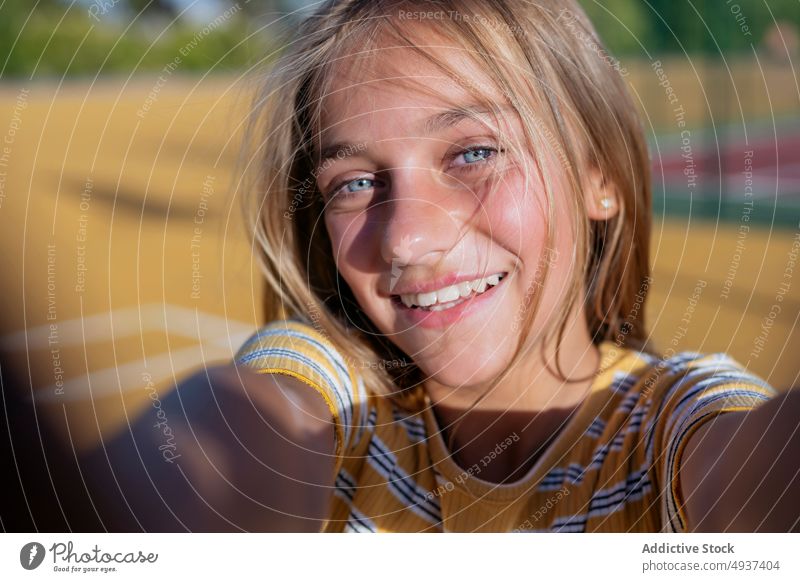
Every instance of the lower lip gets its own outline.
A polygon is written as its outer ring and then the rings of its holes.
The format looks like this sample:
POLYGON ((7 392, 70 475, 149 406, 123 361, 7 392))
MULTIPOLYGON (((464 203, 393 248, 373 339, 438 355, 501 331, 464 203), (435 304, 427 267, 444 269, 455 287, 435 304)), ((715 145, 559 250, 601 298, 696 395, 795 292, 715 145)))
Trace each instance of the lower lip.
POLYGON ((417 308, 409 308, 397 299, 392 301, 396 309, 411 323, 416 326, 427 329, 433 329, 447 327, 483 308, 495 296, 498 289, 504 286, 505 282, 510 278, 511 273, 505 275, 498 284, 479 295, 471 297, 451 308, 441 311, 429 311, 417 308))

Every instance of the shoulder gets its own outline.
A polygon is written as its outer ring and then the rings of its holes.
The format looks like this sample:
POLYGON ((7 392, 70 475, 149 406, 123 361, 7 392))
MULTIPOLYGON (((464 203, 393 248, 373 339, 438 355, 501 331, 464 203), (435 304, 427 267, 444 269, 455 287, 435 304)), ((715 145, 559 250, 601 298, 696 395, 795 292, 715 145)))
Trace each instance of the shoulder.
POLYGON ((333 389, 346 397, 357 393, 361 379, 357 366, 350 362, 322 330, 297 317, 283 320, 276 320, 267 324, 246 340, 235 356, 236 364, 247 366, 263 373, 284 373, 296 376, 300 379, 315 385, 333 389))
POLYGON ((728 354, 685 351, 662 358, 656 358, 640 385, 642 392, 640 402, 645 409, 643 426, 647 455, 656 479, 663 491, 661 510, 662 528, 667 531, 685 531, 687 523, 681 491, 679 471, 684 450, 688 441, 698 429, 721 414, 751 410, 765 403, 778 393, 768 383, 728 354))
POLYGON ((358 367, 348 360, 323 330, 298 317, 269 322, 246 340, 235 356, 235 363, 251 368, 260 373, 280 374, 294 377, 315 390, 324 398, 330 410, 335 424, 337 441, 337 454, 342 455, 355 447, 363 432, 365 423, 369 417, 369 408, 375 405, 375 400, 368 391, 358 367))
POLYGON ((681 446, 683 440, 705 422, 724 412, 742 411, 756 408, 778 393, 766 381, 747 369, 730 355, 721 352, 704 354, 692 351, 685 351, 665 357, 651 357, 650 365, 644 371, 637 385, 638 404, 645 409, 645 427, 652 438, 651 443, 661 450, 681 446))
POLYGON ((687 351, 660 356, 651 353, 628 350, 618 365, 607 371, 609 377, 606 383, 618 401, 615 412, 620 418, 634 416, 655 439, 651 444, 658 444, 661 439, 667 441, 686 427, 694 429, 702 421, 722 412, 753 409, 778 394, 767 382, 725 353, 703 353, 687 351))
POLYGON ((604 358, 614 357, 606 363, 604 384, 616 392, 640 403, 648 402, 652 404, 679 394, 685 396, 702 393, 708 397, 717 389, 725 389, 726 393, 736 392, 758 398, 769 398, 777 392, 764 380, 726 353, 702 353, 693 351, 671 352, 662 356, 649 352, 605 346, 603 350, 604 358))
POLYGON ((322 330, 299 318, 292 318, 283 320, 275 320, 265 325, 245 341, 235 356, 236 363, 252 368, 262 373, 284 373, 296 376, 300 379, 324 388, 332 388, 344 395, 356 393, 360 378, 356 366, 352 365, 322 330))
POLYGON ((674 406, 704 402, 707 406, 724 397, 727 406, 738 405, 744 408, 749 408, 775 395, 776 391, 763 379, 745 367, 730 355, 721 352, 705 354, 691 351, 686 351, 662 358, 656 358, 647 374, 644 388, 652 400, 673 401, 674 406))
POLYGON ((276 355, 282 355, 311 364, 321 361, 331 365, 334 369, 347 370, 347 366, 343 357, 331 340, 320 330, 299 318, 292 318, 283 320, 275 320, 265 325, 244 342, 235 357, 237 363, 255 367, 265 356, 276 355))

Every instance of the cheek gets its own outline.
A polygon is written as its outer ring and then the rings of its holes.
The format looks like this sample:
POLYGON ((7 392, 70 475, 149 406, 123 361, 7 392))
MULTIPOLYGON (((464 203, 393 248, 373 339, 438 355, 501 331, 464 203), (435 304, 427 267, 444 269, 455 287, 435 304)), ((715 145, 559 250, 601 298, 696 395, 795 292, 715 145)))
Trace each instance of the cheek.
POLYGON ((542 181, 532 182, 533 194, 528 216, 531 224, 527 237, 528 250, 524 253, 529 284, 540 278, 541 271, 546 269, 548 274, 543 291, 542 304, 543 314, 551 313, 570 290, 574 275, 573 270, 575 263, 575 209, 570 202, 570 193, 568 184, 562 175, 553 172, 553 201, 550 205, 542 181), (553 223, 553 232, 552 239, 548 240, 547 230, 551 219, 553 223))
POLYGON ((535 172, 527 180, 519 174, 499 184, 490 203, 484 205, 484 212, 488 222, 486 231, 492 238, 494 244, 501 246, 520 261, 521 275, 517 283, 517 292, 525 298, 535 289, 542 289, 535 283, 540 280, 544 266, 543 261, 549 263, 546 285, 542 299, 543 312, 549 312, 567 290, 567 283, 570 278, 574 241, 571 208, 567 202, 566 187, 555 175, 552 215, 555 224, 553 240, 548 242, 547 234, 551 208, 541 177, 535 172))
POLYGON ((540 199, 538 193, 543 191, 539 182, 531 179, 527 181, 518 174, 502 181, 485 202, 481 211, 486 222, 485 231, 492 239, 493 243, 499 245, 527 265, 538 255, 545 243, 547 232, 547 213, 546 200, 540 199))
POLYGON ((341 276, 351 289, 359 302, 363 302, 368 293, 372 273, 376 273, 376 261, 379 261, 379 242, 375 237, 379 236, 379 230, 374 226, 374 222, 368 221, 365 212, 355 215, 325 215, 325 223, 331 244, 331 248, 336 266, 341 276))
POLYGON ((345 220, 341 217, 337 216, 332 217, 326 214, 325 217, 325 223, 331 246, 331 250, 336 265, 340 272, 347 271, 346 258, 349 255, 358 231, 358 225, 350 220, 345 220))

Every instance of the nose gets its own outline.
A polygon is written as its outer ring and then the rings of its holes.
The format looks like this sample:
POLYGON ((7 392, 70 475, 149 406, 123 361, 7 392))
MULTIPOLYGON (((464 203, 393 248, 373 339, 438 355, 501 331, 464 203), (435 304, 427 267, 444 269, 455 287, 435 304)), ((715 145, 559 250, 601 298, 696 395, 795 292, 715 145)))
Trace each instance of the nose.
POLYGON ((381 243, 381 253, 385 261, 392 266, 423 265, 432 267, 456 245, 461 230, 462 220, 458 193, 446 187, 434 171, 412 168, 402 168, 394 172, 391 178, 391 190, 387 204, 388 215, 381 243))

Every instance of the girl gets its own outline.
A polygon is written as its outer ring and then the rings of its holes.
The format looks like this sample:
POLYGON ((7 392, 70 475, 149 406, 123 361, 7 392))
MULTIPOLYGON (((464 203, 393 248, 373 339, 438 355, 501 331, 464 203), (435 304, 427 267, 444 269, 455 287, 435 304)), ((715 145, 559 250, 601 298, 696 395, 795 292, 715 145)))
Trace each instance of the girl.
POLYGON ((476 0, 442 1, 341 0, 325 2, 303 25, 275 66, 255 104, 250 135, 257 140, 257 155, 247 163, 258 169, 250 212, 268 286, 267 325, 241 347, 234 367, 215 369, 181 387, 183 422, 175 429, 183 484, 165 488, 181 524, 189 528, 375 532, 788 530, 797 526, 797 394, 781 396, 723 354, 672 353, 660 358, 648 346, 643 304, 649 287, 650 185, 646 144, 627 88, 577 3, 561 0, 476 0))

